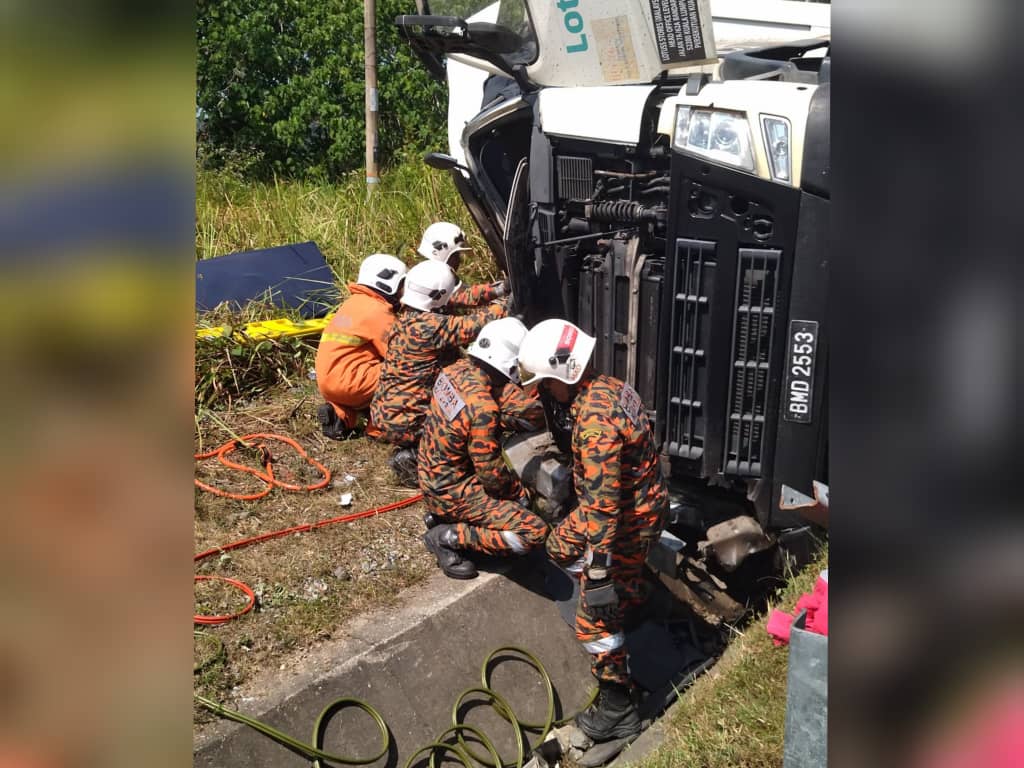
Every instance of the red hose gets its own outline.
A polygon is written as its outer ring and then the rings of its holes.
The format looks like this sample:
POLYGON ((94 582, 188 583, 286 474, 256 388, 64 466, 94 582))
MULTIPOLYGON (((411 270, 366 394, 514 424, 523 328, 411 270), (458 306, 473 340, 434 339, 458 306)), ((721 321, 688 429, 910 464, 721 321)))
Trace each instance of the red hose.
POLYGON ((193 578, 196 582, 201 581, 215 580, 225 582, 241 590, 248 598, 247 605, 240 611, 233 614, 215 615, 210 616, 194 615, 194 624, 211 625, 219 625, 245 614, 254 608, 256 600, 254 591, 247 585, 240 581, 225 577, 211 575, 207 576, 197 575, 193 578))
MULTIPOLYGON (((367 510, 351 513, 321 521, 296 526, 247 538, 207 550, 194 556, 195 563, 209 556, 293 533, 307 531, 333 524, 349 522, 378 515, 417 503, 423 499, 422 493, 402 500, 367 510)), ((221 624, 248 612, 255 606, 255 596, 251 588, 239 581, 217 576, 202 576, 196 575, 195 581, 215 579, 225 581, 242 590, 249 598, 248 605, 241 611, 235 614, 219 616, 194 616, 194 623, 210 625, 221 624)), ((216 455, 215 451, 202 457, 216 455)))
POLYGON ((195 479, 196 486, 210 493, 238 500, 255 500, 267 496, 275 486, 292 491, 311 491, 321 489, 329 484, 332 475, 328 469, 307 454, 305 450, 294 440, 285 436, 269 433, 253 433, 229 441, 218 448, 211 451, 194 455, 194 460, 203 460, 216 456, 219 462, 228 468, 254 476, 266 484, 266 489, 252 494, 242 494, 225 491, 195 479), (324 476, 317 483, 303 486, 287 483, 276 478, 273 471, 273 457, 265 443, 257 443, 254 447, 258 449, 261 455, 264 471, 232 461, 226 457, 251 439, 261 439, 274 440, 290 446, 308 463, 316 468, 324 476))

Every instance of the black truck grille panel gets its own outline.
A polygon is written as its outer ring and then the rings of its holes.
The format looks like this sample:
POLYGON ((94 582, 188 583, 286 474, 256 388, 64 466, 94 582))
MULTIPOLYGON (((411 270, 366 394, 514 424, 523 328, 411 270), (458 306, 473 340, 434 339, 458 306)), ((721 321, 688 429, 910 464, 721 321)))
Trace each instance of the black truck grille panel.
POLYGON ((717 266, 715 244, 707 241, 679 239, 676 243, 670 319, 670 344, 666 430, 667 451, 670 455, 697 460, 703 455, 706 435, 707 371, 707 352, 710 329, 710 306, 717 266))
POLYGON ((560 156, 557 159, 558 189, 559 200, 588 200, 592 198, 594 184, 593 169, 593 162, 590 158, 582 157, 560 156))
POLYGON ((739 249, 732 348, 733 353, 728 392, 728 417, 723 471, 727 474, 756 477, 761 474, 768 400, 770 364, 775 333, 775 311, 778 302, 780 251, 769 249, 739 249))

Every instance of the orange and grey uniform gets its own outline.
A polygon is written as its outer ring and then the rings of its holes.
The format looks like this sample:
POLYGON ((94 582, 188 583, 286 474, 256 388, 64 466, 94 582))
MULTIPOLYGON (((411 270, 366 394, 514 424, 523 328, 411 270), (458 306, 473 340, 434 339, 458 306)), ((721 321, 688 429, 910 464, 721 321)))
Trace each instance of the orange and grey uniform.
POLYGON ((502 420, 499 405, 494 399, 488 375, 470 359, 463 359, 445 368, 436 380, 419 447, 418 476, 428 509, 444 522, 453 524, 460 548, 491 554, 523 554, 543 542, 548 530, 546 523, 525 506, 526 496, 520 481, 504 462, 501 449, 502 420))
POLYGON ((418 442, 420 429, 430 403, 431 390, 444 362, 461 347, 469 344, 487 322, 505 316, 506 304, 499 301, 464 317, 404 308, 392 328, 376 394, 373 398, 370 411, 371 421, 379 430, 384 441, 409 448, 418 442))
POLYGON ((392 304, 372 288, 353 282, 349 286, 350 296, 341 305, 322 334, 317 353, 315 367, 318 387, 324 399, 332 405, 335 411, 349 429, 356 425, 358 411, 368 408, 377 389, 381 368, 387 349, 387 338, 395 318, 392 304))
POLYGON ((468 308, 475 308, 498 298, 495 284, 482 284, 471 286, 460 283, 453 292, 446 306, 451 309, 468 308))
POLYGON ((576 634, 586 650, 593 655, 592 671, 596 679, 625 684, 629 681, 622 620, 626 612, 647 598, 643 569, 649 545, 661 533, 668 499, 651 428, 640 398, 630 386, 612 377, 600 375, 582 379, 571 407, 574 482, 579 504, 552 532, 545 545, 551 558, 564 566, 576 565, 580 569, 581 587, 584 579, 581 559, 592 553, 611 555, 610 575, 620 600, 614 619, 604 620, 588 615, 581 603, 576 612, 576 634))
POLYGON ((533 387, 527 390, 509 380, 504 386, 498 400, 502 430, 506 432, 529 432, 538 431, 546 428, 546 418, 537 388, 533 387))

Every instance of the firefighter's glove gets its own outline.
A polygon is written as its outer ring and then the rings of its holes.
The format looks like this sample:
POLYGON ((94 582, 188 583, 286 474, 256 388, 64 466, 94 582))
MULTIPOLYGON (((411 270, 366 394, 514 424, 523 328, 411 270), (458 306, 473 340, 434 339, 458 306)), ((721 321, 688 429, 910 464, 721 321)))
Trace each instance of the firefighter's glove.
POLYGON ((544 497, 538 493, 531 498, 530 510, 535 514, 543 519, 547 520, 549 514, 548 503, 544 497))
POLYGON ((608 621, 614 619, 618 612, 619 598, 614 588, 614 584, 610 578, 594 579, 587 575, 584 581, 582 591, 582 599, 586 613, 593 618, 608 621))
POLYGON ((494 282, 491 286, 497 299, 505 296, 509 293, 507 283, 504 279, 494 282))
POLYGON ((524 508, 529 509, 531 508, 531 496, 524 486, 520 485, 515 501, 518 504, 524 508))

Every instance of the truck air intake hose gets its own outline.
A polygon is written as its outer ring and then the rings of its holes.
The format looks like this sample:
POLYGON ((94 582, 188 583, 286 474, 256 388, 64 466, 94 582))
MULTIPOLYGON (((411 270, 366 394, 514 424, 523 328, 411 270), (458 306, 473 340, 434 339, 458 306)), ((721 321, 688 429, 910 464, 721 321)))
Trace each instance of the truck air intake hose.
POLYGON ((638 223, 644 221, 657 221, 658 216, 656 210, 634 201, 614 201, 589 204, 585 208, 585 215, 592 220, 606 222, 619 222, 638 223))

